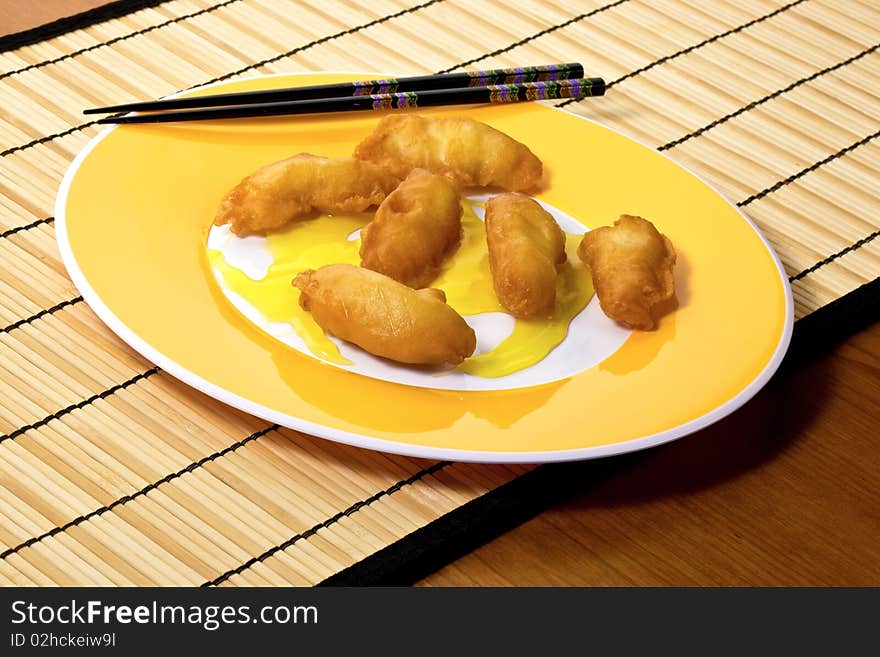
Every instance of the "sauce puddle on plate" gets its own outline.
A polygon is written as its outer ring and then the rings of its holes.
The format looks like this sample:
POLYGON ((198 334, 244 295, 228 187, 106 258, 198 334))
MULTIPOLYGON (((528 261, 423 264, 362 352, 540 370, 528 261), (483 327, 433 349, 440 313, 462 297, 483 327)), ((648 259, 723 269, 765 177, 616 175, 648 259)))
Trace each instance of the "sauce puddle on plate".
MULTIPOLYGON (((220 275, 226 288, 244 298, 270 322, 288 322, 315 356, 342 365, 352 364, 299 304, 299 293, 290 282, 301 271, 335 263, 359 264, 360 238, 351 236, 373 218, 370 213, 356 215, 323 215, 269 234, 265 242, 272 259, 264 278, 256 280, 228 263, 219 250, 208 249, 208 258, 212 269, 220 275)), ((566 250, 570 258, 558 268, 556 308, 553 317, 546 319, 515 320, 512 332, 492 349, 466 359, 456 370, 480 377, 501 377, 527 368, 539 362, 566 338, 570 322, 585 308, 594 293, 590 275, 576 257, 576 249, 583 235, 566 233, 566 250)), ((480 203, 466 199, 463 203, 462 238, 459 248, 444 264, 442 271, 431 287, 442 289, 446 294, 448 304, 463 316, 504 311, 495 295, 489 268, 485 226, 474 210, 480 203)))

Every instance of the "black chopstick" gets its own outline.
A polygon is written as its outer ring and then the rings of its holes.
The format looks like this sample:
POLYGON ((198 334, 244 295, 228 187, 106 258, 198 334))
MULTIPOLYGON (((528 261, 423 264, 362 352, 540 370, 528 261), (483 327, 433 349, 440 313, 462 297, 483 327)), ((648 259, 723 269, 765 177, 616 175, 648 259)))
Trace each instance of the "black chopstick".
POLYGON ((606 82, 601 78, 582 78, 577 79, 437 90, 421 92, 409 92, 270 103, 140 114, 103 118, 96 122, 103 124, 153 123, 251 117, 260 117, 368 110, 417 108, 459 104, 508 103, 563 98, 577 99, 604 95, 606 82))
POLYGON ((535 66, 407 77, 288 88, 168 99, 130 103, 84 110, 84 114, 136 111, 143 111, 257 104, 276 102, 284 102, 413 91, 417 92, 456 88, 581 78, 584 74, 583 66, 578 63, 565 63, 535 66))

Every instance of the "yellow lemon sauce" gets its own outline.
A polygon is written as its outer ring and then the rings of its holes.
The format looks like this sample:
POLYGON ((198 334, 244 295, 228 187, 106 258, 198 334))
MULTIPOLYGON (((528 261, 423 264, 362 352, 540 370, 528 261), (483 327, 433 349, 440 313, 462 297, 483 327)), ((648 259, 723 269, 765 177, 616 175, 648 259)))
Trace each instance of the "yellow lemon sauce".
POLYGON ((265 277, 259 280, 254 280, 238 269, 228 264, 220 251, 208 249, 208 260, 213 269, 221 275, 226 288, 238 294, 263 314, 269 322, 288 322, 314 355, 335 363, 348 365, 352 362, 341 355, 336 344, 327 337, 322 329, 299 303, 299 290, 292 286, 292 280, 299 273, 307 269, 316 269, 326 264, 338 263, 359 264, 360 240, 348 240, 349 236, 371 220, 372 214, 324 216, 293 224, 283 230, 273 232, 267 236, 267 247, 273 259, 265 277))
MULTIPOLYGON (((306 269, 337 263, 359 264, 360 239, 347 239, 372 219, 372 214, 323 216, 298 223, 267 235, 267 247, 273 260, 264 279, 254 281, 240 270, 228 264, 220 251, 208 249, 209 264, 220 274, 227 289, 240 295, 272 322, 288 322, 314 355, 335 363, 350 364, 307 312, 300 307, 298 291, 290 284, 296 274, 306 269)), ((566 249, 570 259, 559 267, 555 313, 550 319, 516 320, 511 334, 490 351, 469 358, 455 369, 477 376, 490 378, 503 376, 522 370, 539 362, 566 337, 570 322, 587 304, 594 292, 589 274, 575 255, 582 234, 566 234, 566 249)), ((495 295, 489 266, 485 227, 474 211, 475 202, 465 201, 463 205, 462 238, 459 248, 446 262, 439 276, 430 286, 444 290, 449 305, 462 316, 491 312, 504 312, 495 295)))

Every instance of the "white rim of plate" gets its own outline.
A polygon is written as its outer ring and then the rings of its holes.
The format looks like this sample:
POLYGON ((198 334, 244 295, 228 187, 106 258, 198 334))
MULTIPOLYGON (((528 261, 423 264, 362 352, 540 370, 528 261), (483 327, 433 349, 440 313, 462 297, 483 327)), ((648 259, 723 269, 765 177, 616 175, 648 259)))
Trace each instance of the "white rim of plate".
MULTIPOLYGON (((182 366, 146 342, 116 316, 91 286, 77 264, 68 237, 66 223, 66 203, 70 187, 77 171, 90 152, 118 126, 110 126, 91 139, 70 164, 60 185, 55 205, 56 236, 63 262, 72 280, 86 302, 104 323, 133 349, 179 380, 224 403, 273 423, 322 438, 363 448, 420 458, 467 462, 496 463, 543 463, 585 460, 633 452, 663 444, 696 432, 713 424, 741 407, 766 384, 778 368, 790 343, 794 320, 792 291, 786 274, 776 253, 750 218, 717 188, 687 167, 645 143, 590 119, 566 112, 578 118, 615 133, 660 155, 686 171, 715 192, 738 213, 757 235, 773 260, 782 281, 785 303, 785 319, 780 339, 772 356, 761 372, 737 394, 708 413, 672 428, 649 435, 605 445, 545 451, 492 451, 457 449, 419 445, 371 437, 326 426, 282 413, 230 392, 182 366)), ((249 76, 238 81, 302 75, 335 74, 370 77, 387 77, 387 73, 355 71, 312 71, 249 76)), ((211 88, 229 83, 224 81, 195 87, 166 97, 173 98, 190 91, 211 88)))

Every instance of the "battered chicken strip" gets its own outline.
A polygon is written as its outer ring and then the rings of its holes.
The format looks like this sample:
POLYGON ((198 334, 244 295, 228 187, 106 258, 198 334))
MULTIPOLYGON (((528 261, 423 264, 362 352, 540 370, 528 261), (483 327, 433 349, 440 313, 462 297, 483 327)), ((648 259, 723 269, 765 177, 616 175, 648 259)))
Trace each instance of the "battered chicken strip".
POLYGON ((656 324, 653 312, 657 305, 672 298, 674 294, 673 266, 676 259, 675 251, 669 239, 657 231, 652 223, 638 216, 622 215, 613 225, 597 228, 585 234, 578 248, 578 256, 590 268, 594 286, 602 309, 608 317, 637 329, 650 331, 656 324))
POLYGON ((355 158, 381 165, 403 179, 413 168, 425 168, 434 173, 446 175, 463 186, 498 187, 511 191, 523 191, 536 187, 541 181, 543 168, 540 160, 524 145, 496 129, 477 121, 464 118, 432 119, 410 114, 392 114, 381 118, 374 132, 356 147, 355 158))
POLYGON ((441 263, 460 243, 462 207, 457 188, 447 178, 416 168, 380 205, 373 220, 361 230, 361 266, 374 270, 416 289, 426 287, 438 274, 441 263))
POLYGON ((316 212, 334 213, 339 212, 361 212, 380 204, 399 182, 398 178, 381 167, 371 163, 349 158, 330 159, 305 153, 301 153, 287 159, 267 165, 246 177, 222 199, 214 221, 217 226, 230 223, 232 232, 238 235, 260 233, 280 227, 316 212))
POLYGON ((566 261, 564 234, 552 216, 530 197, 516 193, 506 193, 492 198, 487 202, 485 218, 490 267, 496 296, 503 307, 516 317, 524 318, 540 316, 551 317, 555 309, 557 264, 566 261))
POLYGON ((292 284, 301 290, 300 305, 311 313, 319 326, 340 338, 357 345, 372 354, 407 364, 459 364, 476 349, 476 334, 446 302, 442 290, 430 289, 415 290, 380 273, 347 264, 333 264, 298 274, 292 284))

